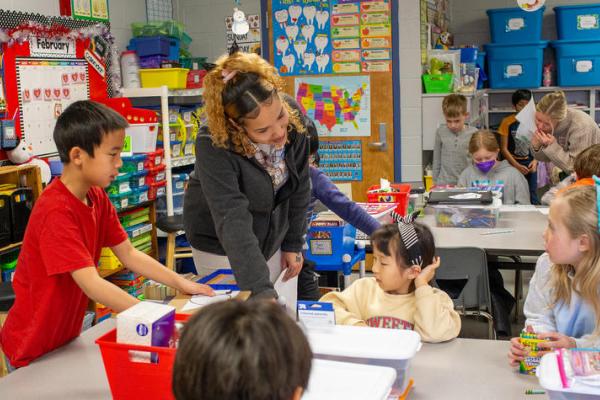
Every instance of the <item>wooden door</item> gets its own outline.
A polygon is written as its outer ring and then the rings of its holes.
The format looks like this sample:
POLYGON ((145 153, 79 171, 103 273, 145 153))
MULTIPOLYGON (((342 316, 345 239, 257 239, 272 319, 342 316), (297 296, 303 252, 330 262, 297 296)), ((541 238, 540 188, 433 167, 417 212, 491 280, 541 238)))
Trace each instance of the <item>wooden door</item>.
MULTIPOLYGON (((379 183, 379 179, 383 177, 393 182, 394 178, 394 123, 393 72, 381 72, 361 75, 370 75, 371 111, 371 137, 319 137, 323 140, 339 141, 346 140, 360 140, 362 144, 362 157, 363 177, 362 181, 346 181, 352 185, 352 196, 354 201, 366 201, 366 192, 368 187, 379 183), (387 146, 384 151, 368 144, 380 142, 380 124, 385 124, 387 146)), ((264 19, 268 20, 268 46, 269 61, 274 64, 273 49, 273 32, 271 20, 271 1, 266 1, 267 12, 262 13, 264 19)), ((286 92, 295 98, 295 76, 287 76, 283 78, 286 83, 286 92)), ((357 76, 345 74, 337 74, 333 75, 303 75, 302 77, 316 76, 323 78, 330 76, 357 76)), ((395 39, 392 35, 392 43, 395 39)), ((345 181, 334 181, 337 183, 345 181)))

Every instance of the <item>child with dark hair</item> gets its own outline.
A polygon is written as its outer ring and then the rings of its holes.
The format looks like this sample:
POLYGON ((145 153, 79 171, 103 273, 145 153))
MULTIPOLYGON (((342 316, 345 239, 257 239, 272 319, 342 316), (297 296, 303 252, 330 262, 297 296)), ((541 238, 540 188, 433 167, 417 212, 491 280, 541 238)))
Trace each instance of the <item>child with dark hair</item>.
POLYGON ((452 301, 446 293, 429 285, 440 263, 439 257, 435 257, 435 245, 433 235, 427 226, 412 222, 412 217, 400 219, 397 224, 387 224, 377 229, 371 237, 373 248, 373 268, 374 277, 359 279, 343 292, 330 292, 320 300, 324 302, 332 302, 335 310, 336 323, 345 325, 366 326, 397 329, 413 329, 420 334, 423 341, 430 342, 439 342, 449 340, 458 336, 461 326, 461 321, 452 301))
POLYGON ((539 204, 537 193, 537 161, 533 158, 528 141, 523 140, 516 135, 519 123, 516 118, 516 114, 520 112, 528 103, 532 97, 531 91, 524 89, 519 89, 512 94, 512 104, 516 112, 504 118, 499 126, 498 131, 501 136, 501 151, 503 156, 508 162, 512 166, 524 175, 527 180, 529 187, 530 200, 531 204, 539 204))
POLYGON ((312 359, 312 353, 307 340, 299 326, 275 302, 263 300, 252 300, 245 302, 233 300, 209 305, 203 308, 189 320, 183 329, 173 369, 173 392, 177 400, 234 400, 241 399, 264 400, 299 400, 308 385, 312 359))
POLYGON ((96 268, 103 247, 110 247, 124 266, 144 276, 190 294, 212 294, 210 287, 186 280, 133 247, 120 223, 116 212, 104 190, 117 175, 122 163, 120 154, 124 143, 126 120, 113 110, 101 104, 90 101, 79 101, 70 105, 59 117, 54 130, 54 140, 64 166, 63 174, 45 189, 35 204, 26 230, 13 281, 16 298, 0 334, 0 344, 9 362, 9 368, 22 367, 39 357, 61 346, 79 335, 85 311, 90 299, 101 303, 118 312, 136 304, 138 300, 99 276, 96 268))

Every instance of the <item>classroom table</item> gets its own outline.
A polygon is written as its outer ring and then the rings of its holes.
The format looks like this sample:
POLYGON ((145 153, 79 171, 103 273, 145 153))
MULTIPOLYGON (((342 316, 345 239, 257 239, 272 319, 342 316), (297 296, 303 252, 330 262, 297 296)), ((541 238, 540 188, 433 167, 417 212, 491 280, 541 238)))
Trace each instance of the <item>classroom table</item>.
MULTIPOLYGON (((523 399, 532 397, 524 395, 526 388, 540 389, 536 377, 520 375, 506 363, 509 342, 472 339, 457 339, 443 344, 424 344, 422 348, 411 362, 410 374, 414 379, 415 385, 407 400, 434 399, 523 399)), ((63 400, 78 399, 110 399, 110 392, 99 348, 94 342, 97 338, 115 326, 115 320, 106 320, 86 331, 78 338, 67 345, 48 354, 29 366, 18 370, 0 380, 0 399, 36 400, 42 398, 46 400, 59 399, 63 400)))
POLYGON ((431 227, 437 247, 454 247, 469 246, 483 248, 489 256, 540 256, 545 250, 543 236, 547 223, 547 216, 538 211, 501 211, 496 228, 437 228, 433 211, 428 208, 424 217, 417 220, 431 227))

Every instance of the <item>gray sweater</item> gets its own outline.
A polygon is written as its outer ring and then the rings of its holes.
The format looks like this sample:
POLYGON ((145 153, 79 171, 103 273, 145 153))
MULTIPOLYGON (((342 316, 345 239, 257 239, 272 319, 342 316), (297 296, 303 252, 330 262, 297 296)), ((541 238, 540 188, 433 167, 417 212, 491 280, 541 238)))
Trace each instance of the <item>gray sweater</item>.
POLYGON ((468 148, 471 137, 478 129, 466 126, 458 134, 454 133, 444 124, 437 129, 433 157, 433 180, 436 185, 453 185, 457 183, 458 178, 463 170, 469 165, 470 159, 468 148))
POLYGON ((483 174, 477 167, 472 164, 467 167, 461 174, 458 181, 458 186, 495 185, 504 184, 503 195, 503 204, 530 204, 530 199, 528 183, 523 174, 513 167, 505 160, 496 163, 496 164, 487 174, 483 174))
MULTIPOLYGON (((277 297, 269 276, 267 261, 279 249, 289 252, 302 252, 306 227, 306 212, 310 197, 310 181, 308 171, 308 143, 306 135, 291 130, 288 135, 289 141, 286 145, 285 160, 289 174, 288 180, 275 194, 270 176, 256 160, 237 153, 232 150, 213 146, 212 139, 206 126, 199 133, 196 142, 196 161, 184 199, 184 229, 191 246, 196 249, 228 257, 238 285, 242 290, 250 290, 255 297, 277 297)), ((293 106, 297 106, 293 100, 286 99, 293 106)))

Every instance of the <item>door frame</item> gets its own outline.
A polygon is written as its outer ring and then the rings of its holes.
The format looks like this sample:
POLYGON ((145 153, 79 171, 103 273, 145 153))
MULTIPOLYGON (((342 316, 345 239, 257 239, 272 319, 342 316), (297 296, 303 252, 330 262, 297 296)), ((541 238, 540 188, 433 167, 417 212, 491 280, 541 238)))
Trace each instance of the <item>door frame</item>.
MULTIPOLYGON (((402 182, 401 159, 401 132, 400 71, 399 25, 399 0, 389 0, 391 4, 392 51, 392 77, 393 103, 392 107, 393 117, 394 147, 393 151, 394 157, 394 182, 402 182)), ((261 30, 261 55, 268 61, 270 60, 269 29, 271 21, 268 12, 268 0, 260 0, 261 30)))

